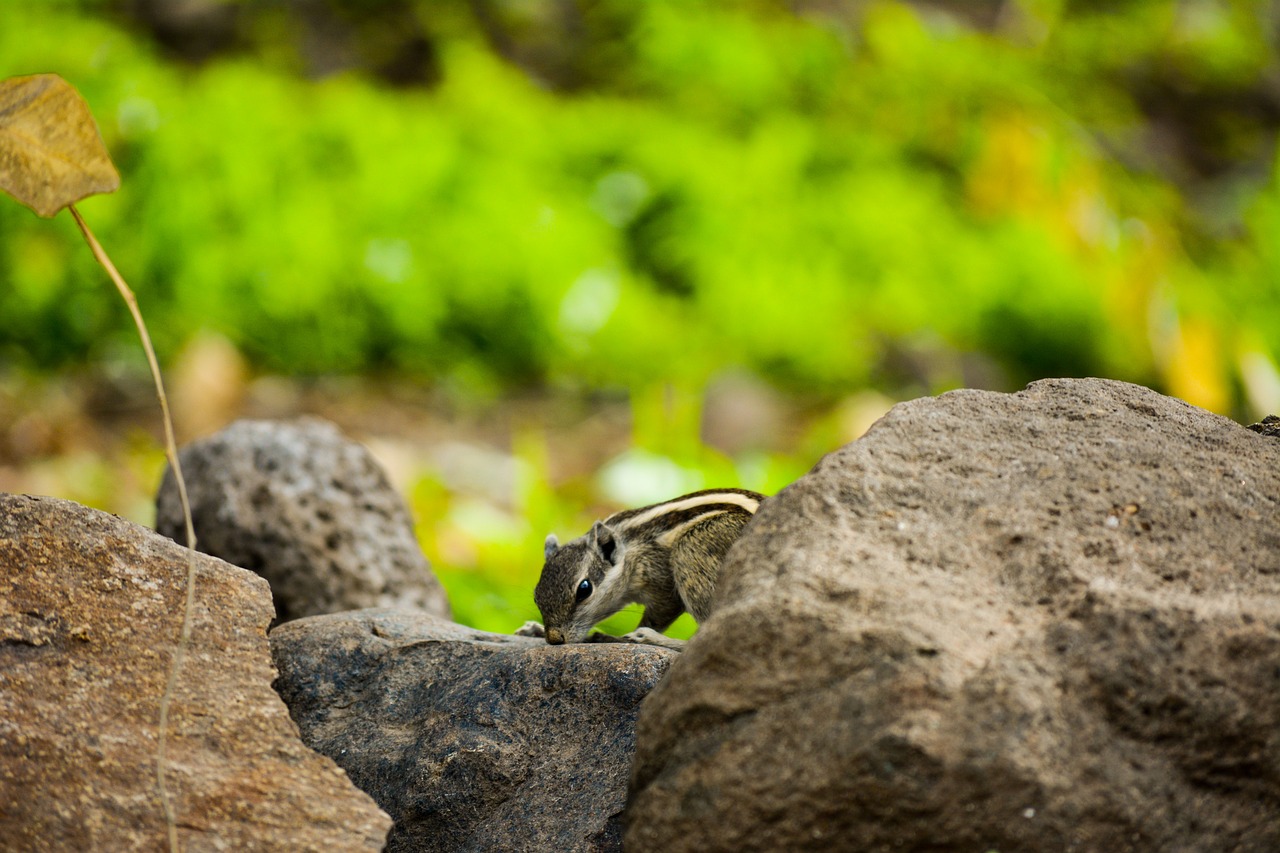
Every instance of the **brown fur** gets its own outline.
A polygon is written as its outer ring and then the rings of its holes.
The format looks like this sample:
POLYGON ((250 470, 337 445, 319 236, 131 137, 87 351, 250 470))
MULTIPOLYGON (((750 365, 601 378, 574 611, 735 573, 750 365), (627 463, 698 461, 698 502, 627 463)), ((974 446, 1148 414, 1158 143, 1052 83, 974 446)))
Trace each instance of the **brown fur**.
POLYGON ((631 603, 640 603, 646 608, 638 627, 663 632, 686 610, 701 622, 710 612, 721 563, 764 497, 744 490, 726 489, 697 492, 659 504, 619 512, 596 524, 589 533, 561 547, 549 537, 545 567, 534 594, 552 642, 581 642, 594 625, 631 603), (584 578, 591 582, 592 594, 579 602, 575 593, 584 578), (611 544, 613 561, 606 559, 611 544))

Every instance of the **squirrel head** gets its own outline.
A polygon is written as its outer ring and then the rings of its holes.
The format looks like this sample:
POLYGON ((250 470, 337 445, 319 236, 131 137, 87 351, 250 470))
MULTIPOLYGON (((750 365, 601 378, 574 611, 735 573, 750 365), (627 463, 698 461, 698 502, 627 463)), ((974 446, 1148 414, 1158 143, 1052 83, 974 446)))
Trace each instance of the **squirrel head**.
POLYGON ((598 520, 588 533, 562 546, 553 535, 547 537, 544 547, 545 563, 534 593, 535 602, 541 613, 548 642, 552 644, 583 642, 596 623, 618 611, 626 602, 616 603, 609 593, 613 591, 625 594, 620 585, 613 583, 622 568, 622 554, 614 532, 598 520))

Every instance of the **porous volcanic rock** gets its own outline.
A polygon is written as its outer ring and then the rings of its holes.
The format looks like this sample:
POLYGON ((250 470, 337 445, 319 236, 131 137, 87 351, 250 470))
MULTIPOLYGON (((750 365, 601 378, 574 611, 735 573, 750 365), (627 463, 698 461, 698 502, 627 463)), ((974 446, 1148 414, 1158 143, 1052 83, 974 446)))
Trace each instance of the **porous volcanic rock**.
POLYGON ((280 677, 276 685, 309 746, 332 758, 395 819, 387 851, 478 851, 501 850, 611 851, 621 850, 620 815, 624 806, 640 702, 666 670, 675 652, 655 647, 624 644, 549 645, 538 639, 484 633, 427 616, 386 609, 301 619, 276 627, 269 636, 280 677))
MULTIPOLYGON (((291 421, 238 421, 211 437, 191 443, 180 452, 199 550, 262 575, 270 584, 279 620, 370 607, 412 608, 447 617, 450 611, 445 594, 418 545, 408 508, 367 448, 342 436, 335 426, 316 417, 291 421)), ((167 470, 157 497, 157 530, 179 542, 187 541, 173 472, 167 470)))
MULTIPOLYGON (((0 494, 0 850, 168 850, 156 772, 158 711, 181 629, 189 552, 150 530, 67 501, 0 494)), ((267 585, 255 575, 207 556, 197 555, 196 605, 187 653, 170 707, 166 783, 175 808, 182 850, 379 850, 391 822, 334 764, 305 747, 271 683, 274 674, 265 635, 272 612, 267 585)))
POLYGON ((675 851, 922 850, 1027 851, 1280 850, 1280 444, 1225 419, 1137 386, 1100 380, 1049 380, 1010 395, 966 390, 898 405, 858 441, 824 458, 808 475, 763 505, 723 566, 714 611, 642 708, 626 834, 628 849, 675 851))

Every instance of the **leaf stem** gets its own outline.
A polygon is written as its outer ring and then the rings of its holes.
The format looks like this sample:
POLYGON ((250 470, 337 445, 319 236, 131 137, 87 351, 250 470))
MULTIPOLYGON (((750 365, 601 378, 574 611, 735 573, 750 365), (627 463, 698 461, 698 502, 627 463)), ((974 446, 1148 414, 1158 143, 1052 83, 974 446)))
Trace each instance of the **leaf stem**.
POLYGON ((135 296, 83 219, 74 205, 67 206, 99 265, 104 268, 126 303, 141 339, 162 411, 167 457, 175 477, 186 528, 187 560, 186 595, 183 612, 180 639, 173 658, 165 691, 160 700, 156 767, 157 787, 165 817, 170 851, 178 853, 179 847, 175 809, 166 786, 167 755, 166 751, 169 710, 190 637, 196 572, 195 557, 196 537, 184 478, 178 457, 174 428, 157 358, 135 296))

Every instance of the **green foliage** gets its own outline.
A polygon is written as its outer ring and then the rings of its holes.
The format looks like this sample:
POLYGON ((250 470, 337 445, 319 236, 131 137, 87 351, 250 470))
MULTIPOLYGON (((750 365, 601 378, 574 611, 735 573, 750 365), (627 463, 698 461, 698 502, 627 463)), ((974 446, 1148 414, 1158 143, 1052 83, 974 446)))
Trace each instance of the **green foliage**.
MULTIPOLYGON (((895 397, 931 393, 975 381, 1009 389, 1041 376, 1094 374, 1146 383, 1202 406, 1248 418, 1280 407, 1280 176, 1274 158, 1275 0, 1104 3, 1027 0, 997 4, 878 2, 810 5, 803 15, 761 2, 492 3, 328 0, 300 7, 330 10, 349 31, 365 69, 315 76, 289 5, 244 0, 237 45, 198 65, 166 58, 140 28, 127 29, 112 0, 0 3, 0 76, 57 70, 87 97, 123 177, 122 191, 80 205, 138 293, 164 361, 202 327, 223 333, 264 373, 405 375, 478 398, 534 386, 632 395, 635 449, 611 470, 680 487, 735 483, 772 492, 796 476, 842 433, 816 428, 791 455, 721 458, 699 444, 696 407, 708 378, 741 368, 793 390, 836 401, 871 385, 895 397), (429 59, 406 76, 389 74, 402 30, 430 44, 429 59), (977 6, 1001 8, 999 21, 982 21, 977 6)), ((574 536, 618 500, 600 479, 549 485, 533 441, 515 450, 528 472, 507 510, 466 497, 425 475, 411 493, 424 541, 466 623, 502 630, 530 617, 529 575, 546 530, 574 536)), ((0 206, 0 372, 136 358, 132 330, 68 220, 40 221, 13 203, 0 206)))
MULTIPOLYGON (((8 4, 0 12, 0 74, 55 68, 86 93, 126 178, 124 193, 85 205, 152 317, 161 351, 172 352, 199 324, 227 334, 262 369, 296 374, 388 370, 490 390, 542 383, 613 387, 665 378, 696 383, 725 367, 744 366, 798 388, 834 392, 876 381, 907 394, 939 389, 931 380, 887 371, 880 355, 887 341, 909 349, 921 335, 995 359, 1014 383, 1045 374, 1096 373, 1178 388, 1148 329, 1115 306, 1117 290, 1140 310, 1157 290, 1181 312, 1199 310, 1199 288, 1213 290, 1218 336, 1280 340, 1268 246, 1275 186, 1251 186, 1236 205, 1245 236, 1224 243, 1196 229, 1177 189, 1149 169, 1122 168, 1081 130, 1081 121, 1109 146, 1143 131, 1143 89, 1123 79, 1154 79, 1153 64, 1169 61, 1184 81, 1225 90, 1257 79, 1274 53, 1245 4, 1128 4, 1121 10, 1027 2, 1017 8, 1025 33, 996 37, 901 3, 874 3, 856 20, 798 17, 760 5, 607 4, 587 18, 592 39, 555 67, 577 85, 553 92, 489 50, 461 5, 433 15, 441 81, 431 88, 389 90, 353 73, 305 81, 263 41, 262 62, 229 56, 192 69, 159 58, 144 40, 68 3, 8 4), (1267 292, 1263 311, 1212 282, 1250 277, 1267 292)), ((99 355, 129 329, 65 227, 52 227, 0 205, 1 351, 7 360, 45 369, 99 355)), ((1236 135, 1248 143, 1251 118, 1237 116, 1236 135)))

